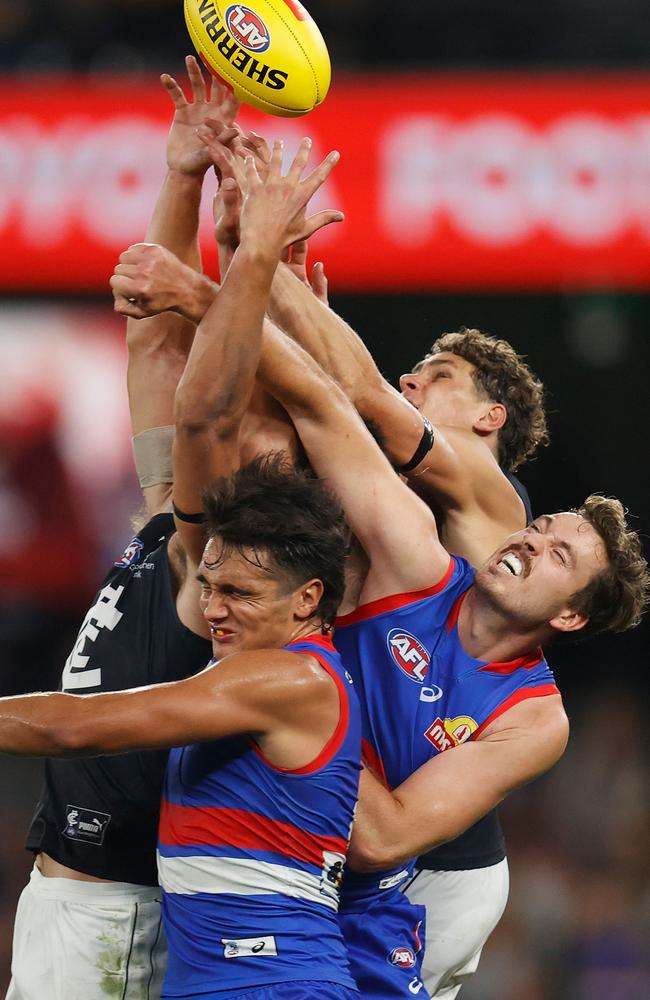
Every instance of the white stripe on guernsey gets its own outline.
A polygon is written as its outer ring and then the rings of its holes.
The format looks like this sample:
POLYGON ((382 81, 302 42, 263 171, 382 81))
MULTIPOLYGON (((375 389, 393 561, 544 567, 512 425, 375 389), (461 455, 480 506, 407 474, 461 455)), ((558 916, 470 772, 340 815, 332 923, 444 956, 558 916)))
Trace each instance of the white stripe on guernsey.
POLYGON ((202 893, 214 894, 255 895, 278 894, 317 903, 336 911, 338 907, 338 895, 335 888, 324 878, 293 868, 261 861, 209 856, 165 857, 158 853, 158 869, 160 884, 166 892, 187 895, 202 893))

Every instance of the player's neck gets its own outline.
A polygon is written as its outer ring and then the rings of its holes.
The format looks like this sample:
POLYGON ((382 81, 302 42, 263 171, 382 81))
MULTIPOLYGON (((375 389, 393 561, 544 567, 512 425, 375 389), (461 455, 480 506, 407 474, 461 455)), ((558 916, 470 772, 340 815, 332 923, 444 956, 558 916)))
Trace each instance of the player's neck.
POLYGON ((548 627, 529 628, 518 628, 511 616, 503 612, 486 599, 474 585, 468 592, 460 610, 458 621, 458 635, 462 646, 466 653, 478 660, 489 662, 508 662, 531 653, 536 649, 548 638, 548 627))

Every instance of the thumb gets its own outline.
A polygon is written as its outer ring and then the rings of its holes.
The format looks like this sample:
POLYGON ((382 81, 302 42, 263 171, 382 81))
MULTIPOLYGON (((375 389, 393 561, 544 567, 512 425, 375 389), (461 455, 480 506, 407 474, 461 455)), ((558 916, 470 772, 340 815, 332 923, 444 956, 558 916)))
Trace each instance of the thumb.
POLYGON ((305 220, 305 228, 302 233, 300 238, 305 241, 315 232, 328 225, 344 221, 344 216, 342 212, 335 210, 324 210, 312 216, 305 220))

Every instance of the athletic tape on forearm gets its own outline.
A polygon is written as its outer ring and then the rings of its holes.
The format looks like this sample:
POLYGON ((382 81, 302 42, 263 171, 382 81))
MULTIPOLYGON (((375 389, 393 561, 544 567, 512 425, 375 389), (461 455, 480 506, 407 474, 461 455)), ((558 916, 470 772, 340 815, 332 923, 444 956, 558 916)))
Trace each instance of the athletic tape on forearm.
POLYGON ((149 487, 173 482, 172 459, 172 446, 174 435, 174 425, 166 425, 152 428, 141 432, 134 436, 132 440, 135 465, 136 471, 141 488, 149 487))

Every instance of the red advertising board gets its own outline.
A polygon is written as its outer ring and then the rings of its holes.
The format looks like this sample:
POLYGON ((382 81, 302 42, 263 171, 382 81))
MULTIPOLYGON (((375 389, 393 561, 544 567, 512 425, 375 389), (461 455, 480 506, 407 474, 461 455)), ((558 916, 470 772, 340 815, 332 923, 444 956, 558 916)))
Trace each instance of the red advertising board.
MULTIPOLYGON (((337 147, 343 156, 314 207, 340 207, 347 219, 314 239, 314 252, 324 259, 330 280, 337 290, 463 289, 528 290, 650 287, 650 75, 584 74, 531 76, 508 74, 381 75, 337 78, 324 105, 303 120, 274 119, 246 109, 241 121, 271 138, 284 135, 288 154, 306 133, 314 138, 314 159, 337 147)), ((164 147, 169 118, 168 100, 156 82, 92 82, 69 78, 28 85, 5 79, 0 117, 0 287, 7 291, 102 291, 120 250, 141 239, 164 171, 164 147)), ((201 238, 207 254, 213 254, 208 203, 201 238)))

